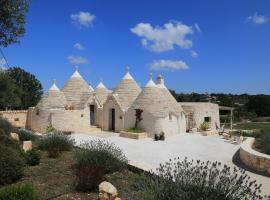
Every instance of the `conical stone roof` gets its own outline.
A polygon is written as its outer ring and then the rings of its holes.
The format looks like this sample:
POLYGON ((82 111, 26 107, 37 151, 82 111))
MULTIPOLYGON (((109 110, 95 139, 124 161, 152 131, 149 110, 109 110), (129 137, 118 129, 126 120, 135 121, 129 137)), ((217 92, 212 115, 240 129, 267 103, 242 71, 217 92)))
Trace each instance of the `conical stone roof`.
POLYGON ((92 92, 90 89, 89 85, 87 83, 82 77, 79 73, 77 69, 76 70, 64 87, 62 90, 67 100, 68 104, 74 106, 74 109, 83 109, 86 101, 88 100, 92 92))
POLYGON ((53 84, 46 94, 44 94, 39 102, 36 107, 43 110, 52 109, 65 109, 65 107, 67 104, 67 102, 63 92, 61 92, 54 82, 53 84))
POLYGON ((97 96, 100 103, 102 105, 104 104, 107 98, 110 93, 109 91, 103 83, 102 80, 98 85, 95 90, 96 96, 97 96))
POLYGON ((157 79, 157 86, 162 92, 166 100, 171 107, 173 107, 174 111, 179 114, 179 113, 184 112, 182 107, 178 103, 174 97, 173 97, 171 93, 167 88, 164 83, 164 80, 162 76, 160 74, 157 79))
POLYGON ((141 91, 141 89, 139 86, 130 74, 131 73, 127 72, 119 84, 114 91, 113 94, 117 94, 118 96, 119 101, 121 105, 122 109, 126 110, 127 109, 128 109, 135 100, 141 91))
POLYGON ((162 118, 168 116, 171 110, 171 109, 165 97, 161 91, 156 85, 151 78, 146 85, 142 91, 138 96, 130 108, 131 109, 136 109, 140 108, 141 109, 145 112, 147 112, 156 118, 162 118))

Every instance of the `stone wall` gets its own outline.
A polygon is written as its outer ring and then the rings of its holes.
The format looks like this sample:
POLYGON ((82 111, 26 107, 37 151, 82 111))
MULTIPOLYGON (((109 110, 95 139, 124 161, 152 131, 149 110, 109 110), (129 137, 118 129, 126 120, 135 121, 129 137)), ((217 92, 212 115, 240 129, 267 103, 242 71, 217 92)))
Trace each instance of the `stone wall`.
POLYGON ((220 120, 219 111, 219 107, 217 104, 206 102, 181 102, 179 103, 187 114, 189 113, 187 112, 193 112, 194 127, 192 128, 199 128, 202 123, 204 122, 206 116, 211 118, 211 122, 210 125, 212 130, 216 130, 216 124, 219 128, 220 126, 220 120))
MULTIPOLYGON (((156 118, 154 117, 146 111, 145 110, 142 114, 142 116, 143 120, 139 122, 139 123, 138 127, 141 129, 146 131, 148 135, 148 137, 154 137, 155 134, 159 134, 164 131, 166 137, 167 136, 171 136, 176 135, 180 133, 185 133, 186 126, 185 121, 185 116, 183 115, 178 117, 174 115, 169 116, 162 118, 156 118)), ((131 109, 129 109, 125 115, 125 128, 133 128, 135 123, 135 110, 131 109)))
POLYGON ((46 131, 46 127, 51 123, 56 129, 62 131, 83 132, 89 132, 91 126, 90 125, 90 113, 88 108, 87 108, 83 110, 55 110, 57 109, 51 110, 40 110, 34 109, 29 112, 29 118, 30 122, 28 126, 29 129, 39 132, 43 132, 42 133, 46 131))
POLYGON ((14 127, 18 127, 25 128, 26 126, 27 119, 27 115, 28 111, 26 110, 18 110, 16 111, 0 111, 0 116, 1 116, 9 121, 14 127))
POLYGON ((269 175, 270 173, 270 155, 264 154, 254 150, 252 147, 255 141, 255 139, 250 137, 243 142, 240 148, 240 158, 243 163, 249 167, 255 170, 262 172, 268 172, 269 175))

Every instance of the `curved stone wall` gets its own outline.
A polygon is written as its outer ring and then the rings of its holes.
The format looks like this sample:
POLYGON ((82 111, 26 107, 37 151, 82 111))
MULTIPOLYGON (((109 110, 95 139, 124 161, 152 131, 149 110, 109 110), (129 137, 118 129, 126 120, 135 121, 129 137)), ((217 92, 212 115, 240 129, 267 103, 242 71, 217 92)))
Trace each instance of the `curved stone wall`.
POLYGON ((242 144, 240 148, 240 158, 243 163, 249 167, 255 170, 262 172, 268 172, 269 175, 270 173, 270 155, 264 154, 254 150, 252 147, 255 141, 255 139, 251 137, 248 137, 242 144))

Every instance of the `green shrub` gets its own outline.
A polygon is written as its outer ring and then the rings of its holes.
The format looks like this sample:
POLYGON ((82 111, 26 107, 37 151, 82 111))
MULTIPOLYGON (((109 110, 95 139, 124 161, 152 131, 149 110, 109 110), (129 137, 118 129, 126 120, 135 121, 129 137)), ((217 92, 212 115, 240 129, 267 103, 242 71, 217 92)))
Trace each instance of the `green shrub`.
POLYGON ((11 183, 21 178, 23 174, 24 166, 25 165, 24 161, 22 157, 18 151, 4 145, 0 145, 0 185, 3 185, 11 183))
POLYGON ((260 138, 257 138, 258 143, 257 141, 258 144, 259 142, 259 148, 263 154, 264 153, 270 155, 270 129, 266 130, 262 130, 261 133, 260 138))
POLYGON ((35 149, 31 149, 33 150, 30 150, 26 152, 25 152, 24 156, 26 164, 31 166, 38 165, 39 165, 41 157, 41 155, 39 151, 35 149))
POLYGON ((38 138, 37 137, 32 131, 24 129, 19 129, 17 132, 17 133, 19 136, 20 141, 31 141, 29 140, 34 141, 38 138))
POLYGON ((204 122, 200 125, 199 129, 202 131, 206 131, 210 129, 210 126, 208 122, 204 122))
POLYGON ((215 200, 219 199, 226 200, 257 200, 262 199, 260 192, 261 185, 256 184, 256 181, 251 181, 243 169, 231 169, 227 165, 222 166, 221 163, 215 162, 199 162, 201 161, 193 162, 194 161, 189 162, 186 158, 183 162, 178 159, 170 160, 170 161, 162 165, 158 168, 156 173, 138 175, 131 183, 131 187, 127 192, 131 200, 195 200, 200 199, 215 200))
POLYGON ((46 133, 52 133, 57 131, 53 126, 51 123, 46 127, 46 133))
POLYGON ((38 145, 39 149, 48 151, 47 152, 49 157, 54 158, 58 157, 62 151, 71 151, 75 143, 74 139, 71 139, 71 137, 58 132, 59 133, 53 133, 49 134, 40 140, 38 145))
POLYGON ((8 135, 2 134, 0 132, 0 145, 6 146, 16 150, 19 152, 23 151, 22 150, 20 146, 18 141, 11 139, 8 135))
POLYGON ((13 129, 11 123, 10 125, 10 121, 9 123, 5 118, 1 117, 0 118, 0 129, 2 129, 6 135, 9 135, 12 130, 13 129))
POLYGON ((0 189, 0 200, 37 200, 39 199, 37 194, 32 185, 28 184, 24 184, 26 185, 12 186, 8 186, 0 189))
POLYGON ((90 165, 103 168, 105 173, 111 173, 117 171, 119 171, 125 168, 127 164, 127 159, 120 148, 119 148, 112 143, 106 142, 102 140, 93 140, 89 142, 81 145, 82 148, 78 151, 76 152, 75 156, 75 160, 78 165, 90 165))

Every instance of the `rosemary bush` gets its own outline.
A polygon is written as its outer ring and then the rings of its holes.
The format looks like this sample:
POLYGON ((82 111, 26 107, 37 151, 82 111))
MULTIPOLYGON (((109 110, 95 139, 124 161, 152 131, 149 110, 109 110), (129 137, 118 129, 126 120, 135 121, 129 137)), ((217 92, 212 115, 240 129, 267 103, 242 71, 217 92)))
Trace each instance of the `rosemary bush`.
POLYGON ((195 161, 197 162, 187 160, 181 161, 178 159, 171 160, 158 168, 155 174, 152 171, 150 175, 143 174, 138 176, 132 183, 131 190, 128 192, 132 194, 130 199, 151 200, 213 200, 258 200, 263 198, 260 194, 261 185, 257 185, 256 181, 251 181, 244 170, 234 168, 232 169, 226 165, 222 165, 218 162, 214 162, 206 161, 208 162, 195 161))
POLYGON ((120 148, 115 145, 115 144, 107 142, 103 140, 92 140, 89 142, 85 143, 81 145, 81 149, 76 153, 75 158, 76 162, 83 164, 81 163, 90 164, 96 166, 101 167, 104 169, 105 173, 111 173, 117 171, 119 171, 126 167, 127 163, 127 159, 120 148))
POLYGON ((59 156, 62 151, 71 151, 75 143, 74 139, 73 139, 69 136, 63 134, 59 132, 54 132, 56 133, 51 133, 46 136, 39 141, 38 148, 42 150, 46 150, 48 154, 48 157, 55 158, 59 156))

